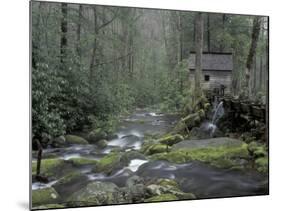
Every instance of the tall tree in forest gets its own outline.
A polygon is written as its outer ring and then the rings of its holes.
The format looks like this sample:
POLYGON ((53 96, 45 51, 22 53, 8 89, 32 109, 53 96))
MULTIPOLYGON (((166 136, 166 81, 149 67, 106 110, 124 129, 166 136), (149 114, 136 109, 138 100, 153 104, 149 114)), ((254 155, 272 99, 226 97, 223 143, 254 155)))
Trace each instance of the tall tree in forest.
POLYGON ((207 13, 207 48, 208 50, 206 51, 210 52, 211 50, 211 46, 210 43, 211 45, 210 30, 211 30, 210 25, 210 13, 207 13))
POLYGON ((60 48, 61 52, 61 63, 62 67, 65 67, 66 58, 67 40, 67 33, 68 29, 67 22, 67 5, 66 3, 62 3, 61 6, 61 11, 62 15, 61 22, 61 40, 60 44, 61 44, 60 48))
POLYGON ((77 31, 76 49, 78 60, 78 69, 80 69, 81 65, 81 25, 82 17, 83 9, 83 5, 81 4, 79 5, 78 14, 77 31))
POLYGON ((196 54, 195 63, 195 97, 199 97, 201 94, 201 84, 202 60, 203 42, 203 17, 202 13, 199 12, 196 16, 195 19, 195 50, 196 54))
POLYGON ((249 51, 246 64, 246 81, 245 85, 248 91, 247 91, 249 96, 251 96, 252 95, 251 90, 252 92, 252 87, 250 81, 250 77, 252 70, 253 72, 253 67, 254 59, 256 54, 256 50, 258 42, 261 26, 261 18, 257 16, 258 17, 255 17, 253 21, 253 25, 251 39, 251 45, 249 51))

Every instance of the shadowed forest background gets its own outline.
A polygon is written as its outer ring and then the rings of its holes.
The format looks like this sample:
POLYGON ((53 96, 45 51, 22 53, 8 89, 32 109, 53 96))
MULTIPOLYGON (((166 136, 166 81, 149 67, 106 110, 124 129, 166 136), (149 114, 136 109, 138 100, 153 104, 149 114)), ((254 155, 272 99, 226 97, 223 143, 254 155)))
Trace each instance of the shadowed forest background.
POLYGON ((267 102, 268 86, 268 17, 241 15, 148 9, 31 1, 32 35, 32 163, 32 208, 40 209, 182 200, 224 197, 260 195, 268 195, 268 106, 267 102))
MULTIPOLYGON (((195 50, 195 20, 196 12, 173 11, 146 9, 110 7, 85 5, 33 2, 32 9, 32 89, 33 134, 40 136, 42 132, 55 136, 61 135, 74 130, 78 130, 88 124, 98 127, 108 121, 113 121, 118 114, 129 111, 134 108, 155 105, 162 110, 175 111, 181 111, 188 102, 193 89, 189 80, 188 59, 189 53, 195 50)), ((247 63, 252 37, 253 21, 258 18, 259 24, 259 34, 254 54, 251 62, 252 98, 259 98, 266 93, 267 69, 268 64, 267 53, 267 19, 261 17, 206 13, 203 17, 204 26, 203 51, 216 52, 233 52, 234 67, 232 75, 231 93, 235 95, 243 95, 245 91, 244 87, 247 63)))

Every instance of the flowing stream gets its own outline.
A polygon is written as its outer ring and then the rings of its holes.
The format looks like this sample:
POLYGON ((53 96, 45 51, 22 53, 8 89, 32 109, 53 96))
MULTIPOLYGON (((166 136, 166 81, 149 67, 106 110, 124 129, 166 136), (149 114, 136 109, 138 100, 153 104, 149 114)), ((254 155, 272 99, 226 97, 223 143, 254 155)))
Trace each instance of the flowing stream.
MULTIPOLYGON (((226 196, 235 196, 263 194, 267 187, 266 177, 254 171, 243 172, 245 171, 220 169, 198 162, 190 162, 183 164, 176 164, 163 161, 151 161, 144 159, 132 159, 126 167, 117 170, 107 177, 104 173, 95 173, 90 166, 77 167, 78 170, 87 176, 89 182, 94 180, 103 181, 110 181, 121 187, 125 185, 127 179, 133 175, 138 175, 148 180, 155 178, 168 178, 177 180, 182 190, 186 192, 192 192, 199 198, 204 198, 226 196)), ((171 115, 167 115, 151 111, 137 110, 131 116, 124 118, 116 134, 116 138, 109 140, 107 148, 101 149, 94 145, 75 145, 67 148, 47 149, 43 152, 43 157, 58 157, 67 161, 72 158, 83 157, 90 159, 98 160, 110 153, 113 149, 121 147, 124 151, 137 150, 141 148, 145 134, 159 133, 162 134, 167 132, 173 128, 179 117, 171 115)), ((58 181, 54 180, 46 184, 36 182, 32 184, 32 189, 45 188, 53 185, 58 181)), ((218 108, 222 109, 222 104, 218 104, 218 108)), ((218 109, 214 115, 220 115, 218 109)), ((212 124, 217 120, 214 118, 212 124)))

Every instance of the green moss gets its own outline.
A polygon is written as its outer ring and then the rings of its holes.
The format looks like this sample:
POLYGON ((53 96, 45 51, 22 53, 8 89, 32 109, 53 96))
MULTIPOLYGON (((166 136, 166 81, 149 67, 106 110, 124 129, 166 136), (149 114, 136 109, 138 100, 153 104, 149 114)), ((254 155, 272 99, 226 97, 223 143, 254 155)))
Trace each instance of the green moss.
POLYGON ((264 144, 260 144, 254 141, 252 142, 248 145, 248 149, 251 154, 256 158, 263 157, 267 156, 267 150, 265 145, 264 144))
POLYGON ((200 118, 204 118, 205 116, 205 111, 202 109, 201 109, 197 112, 200 118))
MULTIPOLYGON (((64 160, 60 159, 44 159, 42 160, 41 161, 41 166, 40 173, 48 177, 54 176, 56 173, 56 171, 61 171, 64 165, 65 165, 64 160)), ((35 174, 37 165, 37 162, 33 162, 32 165, 32 174, 35 174)))
POLYGON ((75 180, 78 178, 79 178, 84 174, 82 174, 79 172, 75 172, 77 171, 70 173, 60 179, 55 185, 56 186, 62 185, 66 185, 66 184, 75 180))
POLYGON ((175 195, 171 194, 162 194, 157 196, 156 196, 146 199, 145 202, 154 202, 167 201, 171 201, 178 200, 178 199, 175 195))
POLYGON ((196 199, 196 196, 192 193, 186 193, 182 194, 179 198, 180 199, 184 200, 183 199, 187 200, 192 199, 196 199))
POLYGON ((262 157, 255 160, 255 165, 257 170, 262 173, 267 173, 268 171, 268 156, 264 156, 266 157, 262 157))
POLYGON ((150 155, 154 154, 161 153, 169 151, 170 147, 168 145, 162 144, 152 144, 154 145, 150 145, 144 152, 146 155, 150 155))
POLYGON ((184 125, 189 126, 187 127, 191 128, 195 126, 199 123, 200 123, 200 119, 201 121, 199 114, 197 113, 192 113, 194 114, 189 114, 188 116, 181 120, 186 124, 184 125))
POLYGON ((72 163, 72 164, 76 166, 87 165, 94 165, 98 162, 95 160, 90 159, 86 158, 82 158, 82 157, 80 158, 72 158, 68 160, 72 163))
POLYGON ((160 179, 157 184, 162 186, 166 186, 167 187, 168 186, 173 187, 178 189, 179 187, 178 183, 174 180, 168 179, 160 179))
POLYGON ((240 146, 228 146, 214 147, 194 149, 181 149, 173 151, 166 153, 156 154, 152 156, 152 159, 159 160, 166 160, 171 162, 180 163, 184 163, 190 161, 195 160, 211 164, 212 165, 222 168, 228 168, 233 166, 236 165, 235 158, 247 158, 248 156, 247 144, 243 144, 240 146))
POLYGON ((36 205, 34 206, 48 204, 52 203, 52 204, 57 202, 59 198, 59 196, 55 189, 50 187, 50 188, 39 189, 35 190, 32 191, 32 205, 36 205))
POLYGON ((84 145, 89 143, 83 138, 75 135, 66 135, 65 138, 67 143, 72 144, 79 144, 84 145))
POLYGON ((108 145, 108 144, 107 140, 103 139, 99 141, 98 140, 97 144, 99 147, 103 149, 104 148, 108 145))
POLYGON ((113 152, 107 155, 97 162, 96 169, 99 173, 100 172, 110 173, 113 167, 114 168, 117 164, 118 166, 121 156, 121 154, 117 152, 113 152))
POLYGON ((165 144, 171 146, 175 144, 184 140, 183 136, 179 134, 175 134, 177 135, 167 135, 157 141, 161 142, 159 143, 165 144))

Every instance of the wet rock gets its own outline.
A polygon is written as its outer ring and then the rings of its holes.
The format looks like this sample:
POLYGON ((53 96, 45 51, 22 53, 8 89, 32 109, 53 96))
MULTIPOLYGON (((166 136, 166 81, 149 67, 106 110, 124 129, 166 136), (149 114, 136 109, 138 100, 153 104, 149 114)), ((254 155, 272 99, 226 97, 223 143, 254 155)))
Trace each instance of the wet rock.
POLYGON ((157 141, 161 142, 159 143, 165 144, 171 146, 184 140, 183 136, 179 134, 174 134, 176 135, 167 135, 157 141))
POLYGON ((225 138, 217 138, 209 139, 195 140, 183 141, 177 144, 172 147, 172 151, 168 153, 162 153, 153 155, 151 158, 155 160, 166 160, 172 162, 179 163, 183 163, 195 160, 207 163, 220 168, 231 168, 237 166, 241 166, 239 159, 249 158, 249 152, 248 154, 247 144, 241 141, 224 137, 225 138))
POLYGON ((175 144, 172 148, 172 150, 183 149, 183 148, 194 149, 202 148, 215 147, 234 147, 241 146, 246 143, 239 140, 240 139, 235 139, 227 137, 221 137, 219 138, 215 138, 196 140, 191 140, 183 141, 177 144, 175 144))
POLYGON ((151 197, 154 196, 166 194, 171 194, 175 196, 179 199, 194 199, 195 197, 194 195, 190 193, 186 193, 180 190, 179 187, 178 183, 174 180, 168 179, 160 179, 154 184, 148 185, 146 188, 147 195, 151 197))
POLYGON ((54 188, 50 187, 48 188, 39 189, 35 190, 32 190, 32 204, 35 206, 43 205, 48 204, 54 204, 58 201, 60 197, 59 195, 54 188))
POLYGON ((99 141, 98 140, 97 144, 99 147, 103 149, 104 147, 105 149, 108 144, 107 140, 103 139, 99 141))
POLYGON ((87 176, 79 172, 75 172, 77 171, 70 173, 60 179, 59 180, 58 182, 53 185, 53 186, 58 193, 65 198, 72 194, 73 192, 74 191, 86 185, 87 183, 87 176))
POLYGON ((255 157, 253 158, 258 158, 267 156, 267 150, 265 145, 254 141, 248 144, 248 149, 251 155, 255 157))
POLYGON ((89 144, 84 138, 74 135, 66 135, 65 137, 67 145, 68 144, 77 144, 84 145, 89 144))
POLYGON ((159 195, 146 199, 145 202, 158 202, 173 201, 178 200, 178 199, 175 195, 171 194, 163 194, 159 195))
POLYGON ((130 177, 126 182, 126 187, 128 187, 128 192, 129 190, 131 200, 134 202, 140 202, 144 200, 145 195, 145 191, 144 180, 140 177, 135 175, 135 176, 130 177))
POLYGON ((105 173, 109 175, 115 171, 115 170, 119 169, 123 166, 121 162, 120 163, 121 156, 122 154, 118 152, 111 152, 111 153, 107 155, 97 162, 96 167, 96 169, 94 169, 98 172, 102 172, 105 173))
POLYGON ((78 166, 89 165, 96 165, 97 163, 97 161, 96 160, 80 157, 82 158, 71 158, 67 161, 70 163, 75 166, 80 167, 78 166))
POLYGON ((71 195, 68 199, 68 201, 72 202, 72 205, 80 206, 101 205, 116 204, 127 203, 131 202, 124 196, 122 189, 118 188, 114 183, 106 182, 92 182, 85 187, 71 195))
MULTIPOLYGON (((57 179, 66 174, 72 171, 72 165, 66 161, 65 161, 61 159, 56 158, 52 159, 45 159, 41 160, 41 168, 40 173, 41 175, 46 177, 50 180, 55 179, 57 179)), ((35 174, 36 172, 37 161, 34 162, 32 162, 32 174, 35 174)))
POLYGON ((126 152, 122 154, 121 159, 120 159, 123 164, 124 162, 124 166, 125 165, 129 164, 130 161, 134 159, 146 160, 146 159, 145 155, 144 155, 137 151, 131 150, 133 151, 126 152))
POLYGON ((66 140, 64 136, 60 136, 55 138, 54 138, 51 143, 51 146, 55 148, 63 147, 66 146, 66 140))
POLYGON ((255 160, 255 166, 258 171, 262 173, 268 173, 268 156, 264 156, 266 157, 261 157, 255 160))
POLYGON ((153 144, 148 147, 147 148, 144 152, 144 154, 149 155, 160 153, 167 152, 170 150, 170 146, 169 146, 165 144, 160 144, 156 143, 158 144, 153 144))
POLYGON ((89 133, 88 137, 88 141, 91 143, 95 143, 99 141, 99 140, 106 139, 107 139, 107 133, 101 130, 103 129, 99 128, 97 129, 96 129, 89 133))

